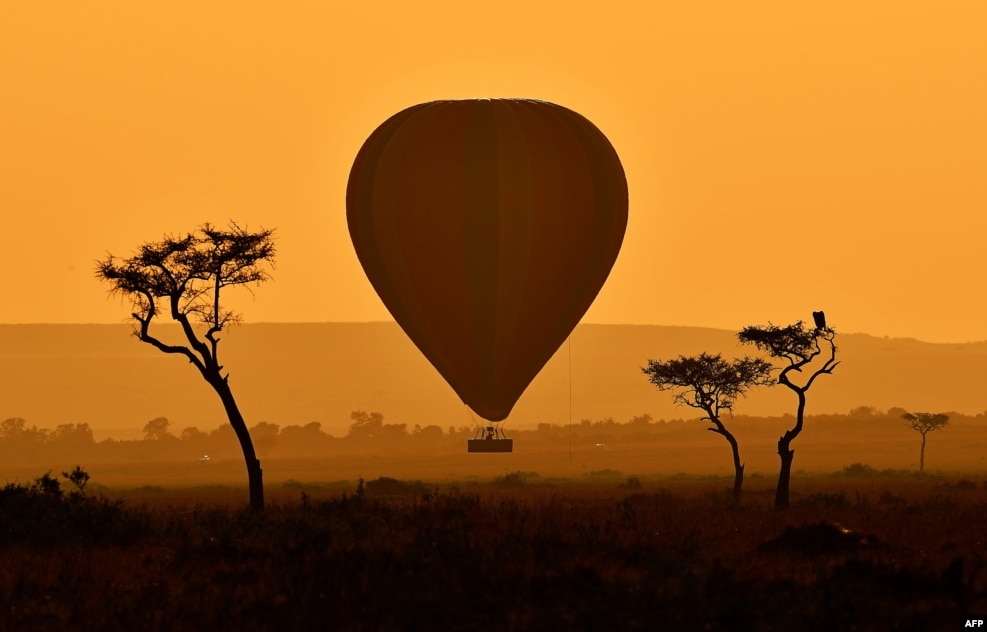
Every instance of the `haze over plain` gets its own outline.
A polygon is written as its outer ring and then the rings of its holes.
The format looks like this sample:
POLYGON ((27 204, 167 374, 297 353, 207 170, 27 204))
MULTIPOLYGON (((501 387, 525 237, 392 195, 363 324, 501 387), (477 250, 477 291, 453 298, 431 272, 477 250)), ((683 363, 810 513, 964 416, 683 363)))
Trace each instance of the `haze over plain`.
MULTIPOLYGON (((225 335, 223 358, 238 402, 251 426, 263 421, 284 427, 319 422, 326 433, 345 436, 354 410, 382 412, 386 423, 428 426, 476 428, 479 422, 395 323, 323 324, 246 324, 225 335)), ((89 423, 97 438, 138 439, 147 421, 162 415, 170 420, 176 434, 190 425, 208 432, 227 420, 219 399, 185 360, 162 353, 129 337, 126 325, 0 325, 0 383, 5 384, 0 404, 0 419, 22 416, 29 425, 51 428, 63 423, 89 423)), ((646 413, 656 419, 697 419, 699 411, 674 405, 670 394, 656 391, 639 369, 650 358, 667 358, 706 351, 730 357, 747 352, 728 330, 648 326, 581 325, 528 387, 505 424, 506 430, 531 429, 542 423, 561 425, 612 418, 621 424, 646 413)), ((822 376, 809 394, 808 415, 845 414, 856 408, 950 411, 972 416, 987 412, 982 387, 987 343, 951 345, 849 334, 838 337, 843 362, 831 376, 822 376)), ((776 417, 794 412, 794 396, 784 387, 758 388, 736 403, 736 415, 776 417)), ((166 339, 178 337, 177 325, 162 330, 166 339)))
POLYGON ((987 41, 981 35, 987 7, 975 2, 804 5, 769 2, 749 6, 649 3, 502 2, 494 12, 485 6, 440 1, 429 3, 171 3, 159 6, 107 1, 94 8, 43 2, 0 6, 0 70, 6 89, 0 108, 0 200, 6 244, 0 251, 0 323, 120 323, 129 312, 93 278, 93 260, 108 252, 127 256, 138 244, 209 221, 278 228, 279 260, 274 281, 233 301, 250 322, 377 321, 390 319, 359 266, 345 226, 344 188, 352 160, 365 137, 388 116, 414 103, 446 98, 517 96, 555 101, 587 116, 609 137, 625 165, 632 203, 626 239, 610 278, 582 322, 702 326, 736 330, 747 324, 808 319, 811 309, 825 309, 836 330, 945 342, 987 339, 982 252, 987 194, 987 41))

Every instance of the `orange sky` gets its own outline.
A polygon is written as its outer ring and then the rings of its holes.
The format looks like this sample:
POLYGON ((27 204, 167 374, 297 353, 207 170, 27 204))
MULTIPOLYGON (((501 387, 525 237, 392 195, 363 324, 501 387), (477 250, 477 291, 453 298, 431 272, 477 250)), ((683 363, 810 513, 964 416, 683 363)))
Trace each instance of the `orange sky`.
POLYGON ((121 322, 129 311, 93 277, 93 261, 108 252, 128 256, 137 244, 210 221, 277 228, 279 253, 275 280, 238 302, 248 322, 389 320, 360 267, 345 228, 344 189, 352 160, 366 136, 390 115, 414 103, 453 97, 526 97, 553 101, 586 115, 610 138, 625 165, 631 201, 626 239, 610 278, 583 322, 691 325, 727 328, 808 318, 821 307, 837 330, 948 341, 987 340, 987 291, 984 237, 987 227, 987 4, 980 2, 615 2, 503 0, 496 2, 134 2, 7 2, 0 5, 0 202, 4 244, 0 254, 0 322, 121 322))

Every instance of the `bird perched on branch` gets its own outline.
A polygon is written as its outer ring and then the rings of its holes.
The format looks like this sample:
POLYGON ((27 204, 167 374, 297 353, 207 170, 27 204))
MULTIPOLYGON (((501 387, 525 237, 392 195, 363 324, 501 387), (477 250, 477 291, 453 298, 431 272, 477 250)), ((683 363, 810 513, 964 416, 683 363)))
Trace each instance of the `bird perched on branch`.
POLYGON ((817 330, 823 330, 827 329, 824 312, 822 311, 814 311, 812 314, 814 320, 815 326, 817 330))

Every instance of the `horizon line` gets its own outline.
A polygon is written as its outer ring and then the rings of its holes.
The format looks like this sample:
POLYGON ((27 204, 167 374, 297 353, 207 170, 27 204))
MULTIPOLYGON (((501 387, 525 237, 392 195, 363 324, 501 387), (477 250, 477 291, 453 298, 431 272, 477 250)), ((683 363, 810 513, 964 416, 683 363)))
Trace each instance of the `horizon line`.
MULTIPOLYGON (((231 328, 247 325, 353 325, 390 324, 398 325, 397 321, 393 320, 346 320, 332 321, 326 320, 268 321, 243 322, 232 325, 231 328)), ((647 323, 619 323, 581 322, 576 325, 624 327, 657 327, 669 329, 699 329, 734 332, 732 328, 697 325, 678 325, 647 323)), ((861 335, 886 340, 915 341, 927 344, 944 344, 948 345, 965 344, 987 344, 987 339, 959 341, 955 340, 935 341, 927 340, 913 336, 893 336, 863 332, 838 332, 843 335, 861 335)), ((115 323, 107 322, 0 322, 0 327, 27 326, 48 326, 52 327, 67 326, 118 326, 131 324, 126 319, 115 323)), ((171 321, 160 321, 160 325, 173 325, 178 324, 171 321)))

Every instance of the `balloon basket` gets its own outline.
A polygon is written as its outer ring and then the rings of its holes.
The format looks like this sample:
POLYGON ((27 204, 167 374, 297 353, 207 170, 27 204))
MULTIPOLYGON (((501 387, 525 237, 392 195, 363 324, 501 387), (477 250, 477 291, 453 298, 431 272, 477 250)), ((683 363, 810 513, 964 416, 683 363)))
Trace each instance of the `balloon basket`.
POLYGON ((493 426, 487 426, 485 429, 481 428, 473 439, 468 439, 468 453, 511 453, 513 450, 513 439, 506 438, 501 430, 493 426))
POLYGON ((513 439, 468 439, 468 452, 473 453, 511 453, 513 450, 513 439))

